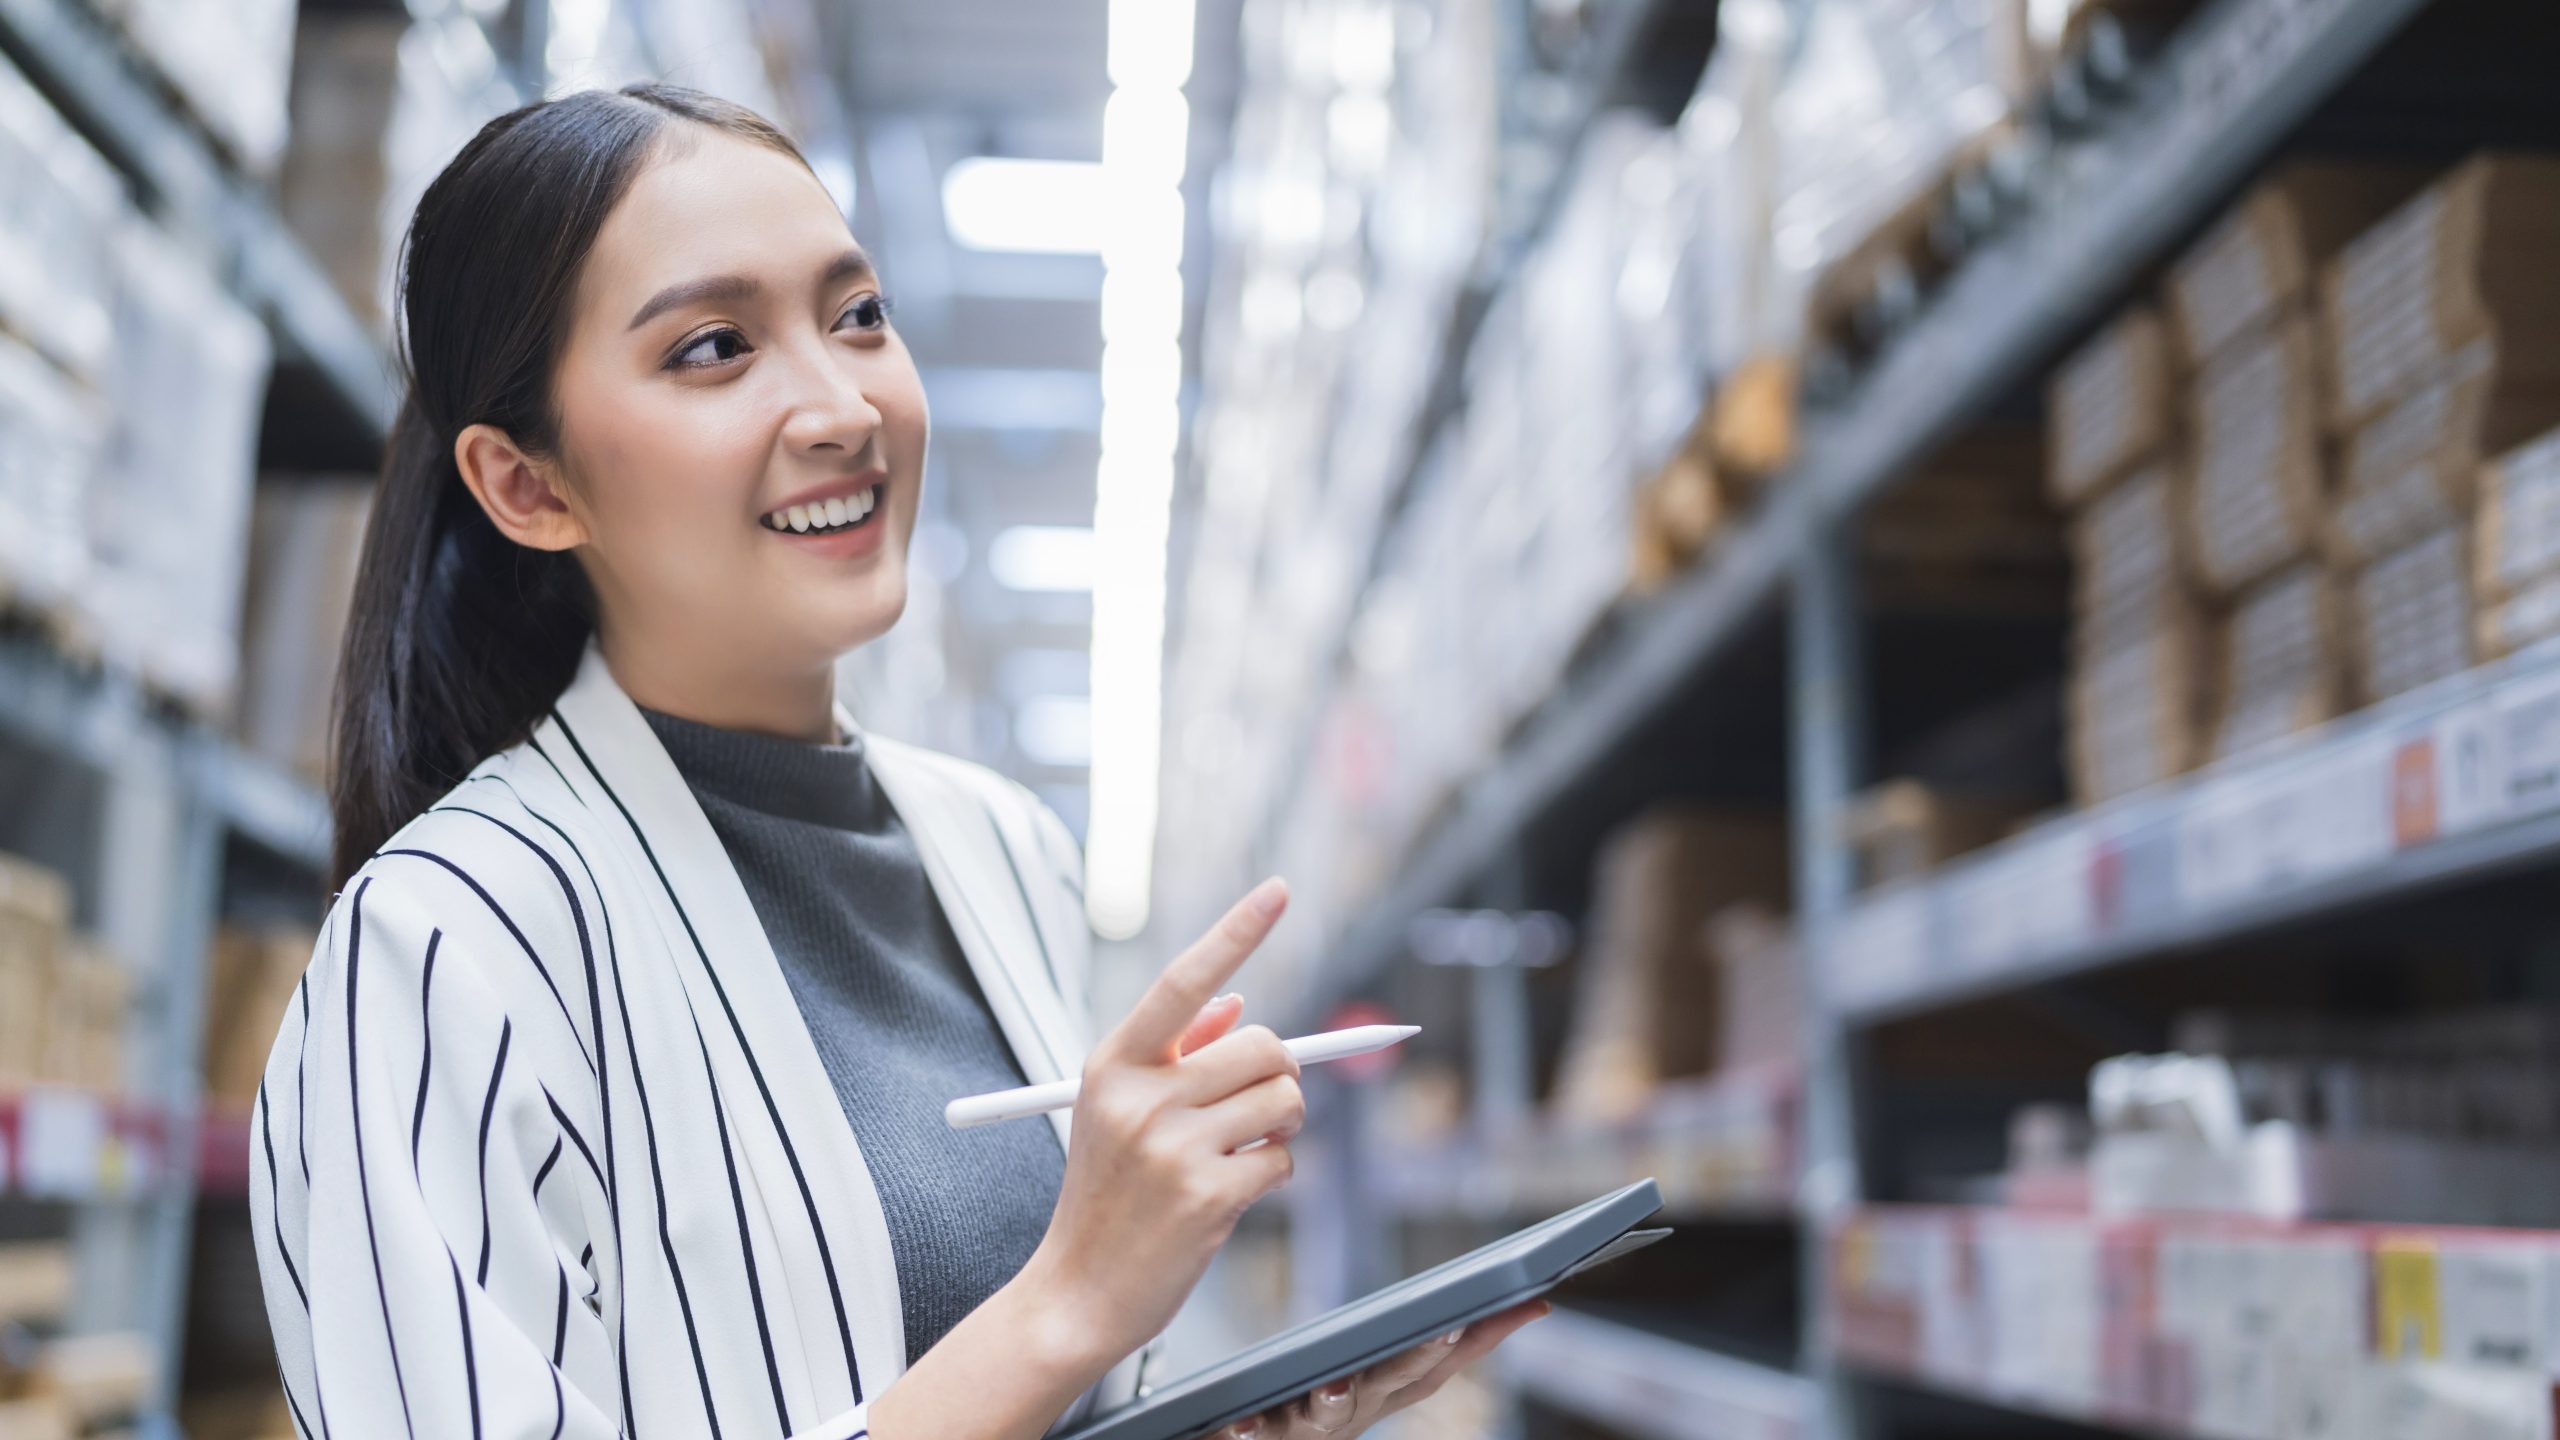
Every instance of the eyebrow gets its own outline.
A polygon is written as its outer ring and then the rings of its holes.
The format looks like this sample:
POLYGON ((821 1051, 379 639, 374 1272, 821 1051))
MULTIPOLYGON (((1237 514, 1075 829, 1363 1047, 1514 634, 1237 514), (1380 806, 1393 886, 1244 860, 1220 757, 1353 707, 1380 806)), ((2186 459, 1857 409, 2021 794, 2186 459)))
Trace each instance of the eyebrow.
MULTIPOLYGON (((641 306, 626 328, 633 331, 666 311, 706 300, 741 301, 758 295, 763 288, 760 282, 746 275, 726 274, 682 282, 663 289, 641 306)), ((816 282, 821 289, 849 278, 875 274, 874 267, 866 252, 856 245, 837 256, 822 271, 816 282)))

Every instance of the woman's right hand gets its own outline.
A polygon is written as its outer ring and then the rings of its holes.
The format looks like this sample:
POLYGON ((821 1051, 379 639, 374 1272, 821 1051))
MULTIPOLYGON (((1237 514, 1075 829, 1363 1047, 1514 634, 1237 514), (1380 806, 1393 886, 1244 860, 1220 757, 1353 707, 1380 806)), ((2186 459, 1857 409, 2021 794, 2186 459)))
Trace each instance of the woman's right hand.
POLYGON ((1219 990, 1270 931, 1286 904, 1286 885, 1273 876, 1236 904, 1202 939, 1171 961, 1122 1022, 1094 1045, 1083 1064, 1061 1192, 1049 1228, 1026 1269, 1043 1274, 1100 1364, 1108 1366, 1164 1331, 1246 1209, 1289 1179, 1293 1162, 1287 1145, 1305 1121, 1298 1063, 1271 1028, 1256 1023, 1219 1034, 1234 1018, 1219 990))

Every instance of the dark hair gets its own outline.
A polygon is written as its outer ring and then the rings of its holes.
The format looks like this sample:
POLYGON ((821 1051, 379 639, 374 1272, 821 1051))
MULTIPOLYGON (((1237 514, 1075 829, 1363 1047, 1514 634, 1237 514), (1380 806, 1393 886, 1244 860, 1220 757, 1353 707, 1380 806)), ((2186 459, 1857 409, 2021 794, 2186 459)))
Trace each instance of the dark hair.
POLYGON ((365 536, 334 692, 330 800, 334 829, 329 886, 333 896, 386 839, 488 755, 522 740, 570 681, 595 623, 595 595, 574 554, 521 547, 496 529, 464 483, 452 453, 459 431, 476 422, 497 426, 531 456, 552 456, 561 433, 553 383, 577 279, 605 219, 660 144, 679 143, 670 116, 727 132, 808 163, 787 135, 747 108, 686 87, 647 82, 532 102, 488 121, 426 188, 404 234, 399 263, 400 367, 406 385, 365 536))

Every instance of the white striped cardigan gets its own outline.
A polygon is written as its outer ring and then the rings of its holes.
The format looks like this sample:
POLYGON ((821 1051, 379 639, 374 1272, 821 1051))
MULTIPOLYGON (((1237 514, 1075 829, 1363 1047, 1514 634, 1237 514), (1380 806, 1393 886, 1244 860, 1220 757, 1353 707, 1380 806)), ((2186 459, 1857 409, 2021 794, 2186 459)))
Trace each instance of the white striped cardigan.
MULTIPOLYGON (((253 1115, 251 1206, 263 1286, 289 1405, 303 1436, 338 1440, 698 1440, 713 1437, 849 1440, 866 1434, 865 1405, 905 1369, 903 1320, 889 1235, 859 1144, 734 867, 672 761, 591 642, 575 678, 527 740, 490 757, 375 852, 338 893, 268 1060, 253 1115)), ((874 771, 919 845, 928 874, 1007 1041, 1032 1082, 1076 1075, 1091 1039, 1079 851, 1062 822, 1026 788, 984 767, 861 731, 840 703, 838 725, 863 736, 874 771)), ((1161 1335, 1087 1389, 1051 1432, 1140 1395, 1161 1335)), ((1072 1116, 1050 1116, 1065 1143, 1072 1116)))

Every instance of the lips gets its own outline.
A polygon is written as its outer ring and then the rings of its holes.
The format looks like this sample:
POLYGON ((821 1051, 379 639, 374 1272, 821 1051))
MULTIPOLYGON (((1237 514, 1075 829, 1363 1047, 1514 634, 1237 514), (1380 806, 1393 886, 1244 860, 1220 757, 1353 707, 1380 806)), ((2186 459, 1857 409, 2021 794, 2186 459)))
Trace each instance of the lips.
POLYGON ((865 487, 847 489, 780 507, 758 518, 760 526, 783 533, 818 534, 859 528, 878 512, 885 481, 865 487))

